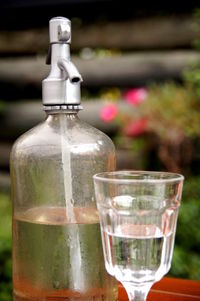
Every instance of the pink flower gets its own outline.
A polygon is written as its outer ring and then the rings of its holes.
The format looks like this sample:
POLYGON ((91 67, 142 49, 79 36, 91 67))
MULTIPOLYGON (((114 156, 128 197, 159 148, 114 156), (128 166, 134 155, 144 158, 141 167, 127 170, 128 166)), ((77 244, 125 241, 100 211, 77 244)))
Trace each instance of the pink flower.
POLYGON ((136 121, 130 121, 124 129, 124 132, 126 136, 131 137, 138 136, 144 132, 146 128, 147 124, 147 120, 146 118, 142 118, 136 121))
POLYGON ((116 116, 118 112, 118 108, 116 104, 112 103, 108 104, 107 104, 101 109, 100 116, 100 117, 103 121, 108 122, 112 121, 116 116))
POLYGON ((131 104, 132 105, 138 105, 142 102, 147 98, 147 90, 144 88, 137 88, 135 89, 131 89, 126 92, 124 96, 125 99, 127 103, 131 104))

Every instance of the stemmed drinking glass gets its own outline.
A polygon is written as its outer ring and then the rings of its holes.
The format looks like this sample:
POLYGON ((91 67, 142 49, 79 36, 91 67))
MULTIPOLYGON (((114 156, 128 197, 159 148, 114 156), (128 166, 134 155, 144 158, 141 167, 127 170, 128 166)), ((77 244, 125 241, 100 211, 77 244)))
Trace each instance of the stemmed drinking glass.
POLYGON ((116 172, 107 172, 94 175, 95 192, 100 219, 102 239, 106 271, 120 281, 126 290, 130 301, 145 301, 148 293, 152 285, 163 277, 169 270, 171 265, 178 212, 181 200, 182 188, 184 179, 182 175, 172 173, 160 172, 130 171, 120 171, 116 172))

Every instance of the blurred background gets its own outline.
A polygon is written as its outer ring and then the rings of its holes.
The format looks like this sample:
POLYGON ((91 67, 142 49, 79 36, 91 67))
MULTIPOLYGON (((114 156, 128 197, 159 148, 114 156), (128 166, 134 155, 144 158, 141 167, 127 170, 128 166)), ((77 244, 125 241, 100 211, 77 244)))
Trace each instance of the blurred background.
POLYGON ((41 102, 41 81, 47 76, 49 69, 45 62, 49 42, 48 31, 49 19, 56 16, 64 16, 72 20, 72 59, 83 76, 82 94, 84 110, 79 114, 81 118, 109 135, 113 140, 117 149, 117 168, 160 170, 178 172, 185 175, 183 198, 179 217, 173 263, 170 275, 176 277, 200 280, 200 140, 200 9, 198 9, 198 1, 175 1, 147 1, 85 0, 8 0, 0 2, 0 300, 4 301, 11 300, 11 211, 9 165, 9 155, 13 142, 23 133, 45 118, 41 102))

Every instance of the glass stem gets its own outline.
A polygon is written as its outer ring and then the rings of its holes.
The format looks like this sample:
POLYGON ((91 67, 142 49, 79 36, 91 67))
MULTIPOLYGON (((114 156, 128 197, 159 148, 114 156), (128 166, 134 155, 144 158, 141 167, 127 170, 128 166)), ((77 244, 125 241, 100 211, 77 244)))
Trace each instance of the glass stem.
POLYGON ((130 301, 146 301, 147 296, 153 283, 150 283, 142 285, 136 285, 132 283, 126 282, 127 283, 122 283, 127 293, 129 300, 130 301))

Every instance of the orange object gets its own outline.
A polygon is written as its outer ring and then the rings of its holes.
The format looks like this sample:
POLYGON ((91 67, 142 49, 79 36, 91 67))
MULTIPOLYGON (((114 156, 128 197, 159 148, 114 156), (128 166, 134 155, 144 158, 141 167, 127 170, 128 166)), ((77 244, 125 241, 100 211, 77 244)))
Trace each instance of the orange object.
MULTIPOLYGON (((195 301, 200 300, 200 281, 186 280, 182 279, 170 278, 164 277, 162 280, 155 284, 154 284, 149 293, 147 299, 147 301, 195 301)), ((127 295, 123 287, 119 282, 119 301, 128 301, 128 299, 127 295)))

